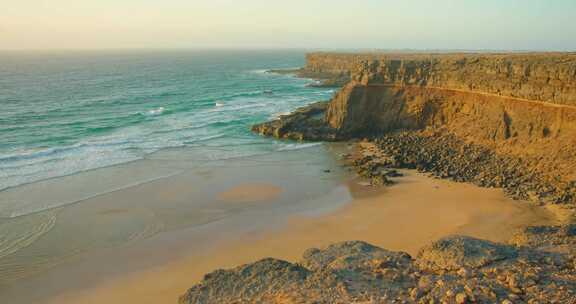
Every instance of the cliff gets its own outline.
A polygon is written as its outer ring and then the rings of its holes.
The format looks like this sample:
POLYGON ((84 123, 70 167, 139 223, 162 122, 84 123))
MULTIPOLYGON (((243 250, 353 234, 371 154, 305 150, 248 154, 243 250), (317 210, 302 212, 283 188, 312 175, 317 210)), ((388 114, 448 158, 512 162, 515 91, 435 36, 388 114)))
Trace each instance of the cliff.
POLYGON ((381 84, 399 86, 420 86, 462 90, 562 104, 576 105, 576 53, 475 54, 346 54, 312 53, 307 56, 307 62, 304 70, 308 75, 329 76, 340 78, 344 77, 366 85, 373 84, 381 84))
MULTIPOLYGON (((352 137, 356 134, 376 134, 390 132, 396 130, 419 130, 427 128, 442 129, 468 141, 488 146, 499 152, 513 154, 525 157, 541 157, 552 160, 573 160, 576 153, 576 107, 555 105, 484 94, 422 87, 394 87, 354 84, 350 84, 337 94, 328 107, 325 118, 328 124, 344 137, 352 137)), ((568 170, 573 170, 574 166, 569 166, 568 170)))
MULTIPOLYGON (((401 131, 410 131, 427 141, 428 133, 437 136, 450 136, 450 142, 457 141, 495 153, 491 163, 495 163, 504 156, 525 169, 523 174, 504 172, 499 176, 485 172, 497 180, 510 180, 506 187, 515 188, 527 184, 538 184, 534 201, 555 191, 554 197, 564 197, 555 201, 575 203, 576 179, 576 54, 564 53, 476 54, 341 54, 315 53, 307 56, 307 64, 303 70, 310 75, 333 75, 338 78, 347 77, 351 80, 329 102, 323 115, 314 112, 315 120, 286 117, 279 120, 292 119, 289 126, 276 133, 270 130, 270 123, 254 126, 254 131, 282 138, 333 140, 366 137, 392 136, 401 131), (508 175, 517 176, 511 180, 508 175)), ((450 177, 457 180, 474 182, 484 175, 480 173, 473 177, 468 174, 450 177)), ((390 143, 397 143, 396 150, 410 148, 391 138, 390 143)), ((422 153, 439 154, 428 147, 421 147, 422 153)), ((417 166, 413 161, 404 161, 406 166, 417 166)), ((422 170, 434 166, 425 165, 422 170)), ((520 195, 520 199, 532 195, 520 195)), ((439 173, 448 168, 439 168, 439 173)))

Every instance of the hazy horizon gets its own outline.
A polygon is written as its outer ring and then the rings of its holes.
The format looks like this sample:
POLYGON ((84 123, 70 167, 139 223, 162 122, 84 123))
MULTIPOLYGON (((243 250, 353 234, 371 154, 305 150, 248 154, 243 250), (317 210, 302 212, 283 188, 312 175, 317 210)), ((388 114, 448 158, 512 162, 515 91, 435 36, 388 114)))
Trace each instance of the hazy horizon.
POLYGON ((83 1, 63 0, 22 0, 4 5, 0 20, 0 50, 159 49, 275 49, 416 50, 569 51, 576 50, 576 40, 568 38, 576 36, 576 27, 569 26, 576 18, 576 1, 566 0, 549 1, 539 0, 503 0, 474 1, 442 0, 433 2, 424 0, 398 1, 361 0, 357 1, 295 0, 289 3, 258 0, 233 1, 229 0, 196 1, 166 0, 161 3, 151 0, 87 0, 83 1))

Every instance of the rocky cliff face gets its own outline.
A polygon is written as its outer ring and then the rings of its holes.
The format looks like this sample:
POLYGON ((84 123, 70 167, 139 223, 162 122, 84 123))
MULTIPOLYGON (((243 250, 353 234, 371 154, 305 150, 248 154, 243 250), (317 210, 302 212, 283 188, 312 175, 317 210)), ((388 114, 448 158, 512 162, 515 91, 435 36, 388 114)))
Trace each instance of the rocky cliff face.
POLYGON ((468 142, 483 145, 499 153, 537 161, 533 164, 545 171, 551 171, 565 181, 576 180, 576 105, 576 69, 576 56, 566 55, 489 55, 484 58, 478 55, 458 57, 448 54, 446 58, 399 60, 366 63, 352 73, 352 80, 331 101, 326 112, 325 121, 341 138, 388 133, 400 130, 416 130, 431 129, 442 130, 468 142))
POLYGON ((343 88, 330 103, 326 113, 325 121, 343 137, 383 133, 398 130, 418 130, 428 128, 441 128, 464 139, 491 147, 502 153, 511 153, 519 156, 542 158, 550 163, 556 160, 568 179, 574 179, 576 147, 576 54, 555 54, 432 55, 416 54, 395 55, 374 59, 376 55, 347 55, 336 54, 333 59, 327 54, 309 56, 309 69, 335 72, 350 69, 352 81, 343 88), (346 58, 350 59, 348 65, 344 64, 346 58))
MULTIPOLYGON (((537 192, 536 201, 554 191, 556 197, 566 198, 553 201, 573 201, 572 191, 576 184, 576 54, 561 53, 539 54, 405 54, 364 55, 317 53, 308 55, 305 70, 309 74, 345 76, 352 80, 342 88, 328 104, 322 120, 294 119, 290 116, 284 117, 281 132, 274 132, 276 125, 268 123, 256 126, 254 131, 279 137, 316 140, 321 139, 329 140, 365 137, 378 137, 403 131, 419 132, 428 131, 436 137, 445 135, 467 144, 496 153, 491 163, 496 164, 500 156, 511 157, 524 168, 505 184, 514 192, 522 185, 540 185, 529 189, 537 192)), ((466 172, 461 176, 463 181, 474 181, 484 175, 505 180, 507 176, 481 171, 473 177, 466 172)), ((438 172, 453 171, 447 160, 442 167, 432 163, 421 168, 435 167, 438 172)), ((453 151, 440 151, 432 153, 444 159, 443 154, 457 156, 453 151)), ((414 147, 408 147, 398 142, 398 148, 412 151, 414 147)), ((524 199, 531 195, 518 195, 524 199)), ((322 116, 316 111, 314 117, 322 116)), ((414 161, 405 161, 414 166, 414 161)), ((427 163, 435 161, 426 159, 427 163)))
POLYGON ((314 53, 308 55, 305 70, 310 75, 332 75, 336 77, 345 76, 365 85, 372 84, 384 84, 398 86, 423 86, 462 90, 562 104, 576 105, 576 54, 564 53, 516 54, 342 54, 314 53))
POLYGON ((406 87, 367 85, 352 83, 342 89, 331 102, 326 113, 326 120, 329 125, 343 135, 350 136, 357 134, 374 134, 407 129, 442 128, 462 138, 493 147, 504 152, 513 152, 515 147, 520 148, 519 154, 526 155, 544 153, 564 158, 569 156, 576 142, 576 107, 556 105, 483 94, 423 87, 406 87))

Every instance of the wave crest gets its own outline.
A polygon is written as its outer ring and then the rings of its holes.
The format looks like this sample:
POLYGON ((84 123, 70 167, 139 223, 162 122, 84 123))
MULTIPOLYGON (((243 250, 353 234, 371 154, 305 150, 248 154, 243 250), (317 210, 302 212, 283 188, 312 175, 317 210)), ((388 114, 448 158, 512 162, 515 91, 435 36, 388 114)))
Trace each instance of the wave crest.
POLYGON ((162 115, 164 113, 165 109, 164 107, 159 107, 159 108, 147 111, 147 112, 142 113, 143 115, 148 116, 155 116, 162 115))

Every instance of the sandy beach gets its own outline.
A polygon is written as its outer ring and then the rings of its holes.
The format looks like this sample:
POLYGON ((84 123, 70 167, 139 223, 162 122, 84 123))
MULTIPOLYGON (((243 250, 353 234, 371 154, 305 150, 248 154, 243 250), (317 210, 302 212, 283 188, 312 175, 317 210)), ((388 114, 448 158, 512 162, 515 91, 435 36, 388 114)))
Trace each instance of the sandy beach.
POLYGON ((206 162, 198 152, 206 153, 205 147, 200 151, 193 149, 166 150, 151 156, 147 160, 91 171, 87 173, 48 181, 45 185, 34 184, 0 194, 0 199, 8 200, 17 196, 22 200, 70 196, 82 191, 89 192, 99 188, 103 181, 126 181, 126 176, 149 175, 159 172, 172 172, 168 177, 156 179, 92 197, 75 203, 19 217, 0 220, 5 237, 0 250, 0 297, 12 303, 45 303, 53 296, 97 286, 128 274, 161 266, 206 250, 213 254, 212 248, 218 244, 224 244, 257 231, 269 231, 283 226, 292 215, 308 216, 322 214, 335 210, 351 201, 351 195, 345 184, 349 174, 335 162, 342 146, 313 145, 306 148, 242 158, 206 162), (73 185, 77 191, 66 191, 73 185), (34 288, 35 293, 25 292, 34 288), (330 173, 323 172, 330 167, 330 173))
MULTIPOLYGON (((398 184, 389 188, 375 189, 364 186, 357 180, 348 181, 347 186, 354 199, 348 205, 327 214, 314 216, 292 216, 286 224, 265 231, 257 230, 241 234, 237 239, 225 239, 201 250, 154 267, 119 276, 86 289, 81 289, 63 294, 49 300, 48 303, 125 303, 129 302, 148 303, 175 303, 178 297, 189 287, 200 280, 204 274, 216 269, 232 267, 270 256, 295 262, 306 248, 324 246, 334 242, 346 240, 363 240, 388 249, 405 251, 413 255, 424 245, 440 237, 452 234, 461 234, 496 241, 504 241, 510 237, 514 229, 530 224, 550 224, 555 222, 552 215, 527 203, 507 199, 500 190, 479 188, 471 185, 455 183, 431 178, 413 171, 404 171, 405 177, 400 178, 398 184)), ((264 186, 262 192, 271 191, 264 186)))
POLYGON ((225 191, 218 194, 217 197, 219 200, 231 202, 252 202, 263 201, 272 199, 276 197, 281 194, 283 190, 281 187, 270 184, 262 183, 254 183, 252 184, 242 184, 233 187, 225 191))

